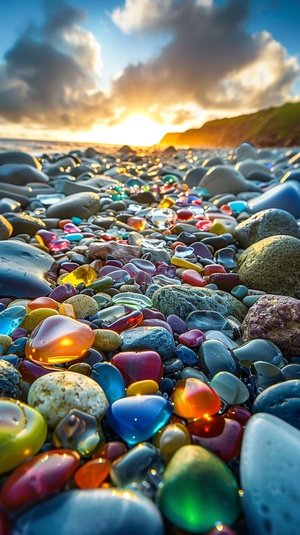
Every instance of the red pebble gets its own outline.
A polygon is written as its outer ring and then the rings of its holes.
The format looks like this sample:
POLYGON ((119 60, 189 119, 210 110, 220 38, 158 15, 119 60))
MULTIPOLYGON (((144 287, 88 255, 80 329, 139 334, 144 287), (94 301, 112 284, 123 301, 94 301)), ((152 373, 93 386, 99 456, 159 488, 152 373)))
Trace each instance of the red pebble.
POLYGON ((182 272, 181 277, 183 281, 193 286, 202 287, 206 286, 208 284, 207 282, 199 273, 192 269, 187 269, 182 272))
POLYGON ((126 385, 127 386, 132 383, 138 381, 150 379, 158 383, 162 379, 163 373, 163 369, 161 357, 157 352, 149 350, 139 352, 131 351, 118 353, 112 357, 111 364, 117 367, 122 374, 126 385))
POLYGON ((220 416, 216 415, 197 420, 188 424, 187 428, 192 436, 193 443, 201 446, 215 454, 223 460, 227 462, 238 456, 240 452, 243 433, 243 427, 238 421, 220 416))
POLYGON ((80 456, 76 451, 65 449, 57 449, 38 454, 26 461, 12 472, 5 481, 1 491, 1 501, 8 511, 19 512, 44 499, 55 493, 63 487, 71 477, 78 466, 80 461, 80 456))
POLYGON ((215 273, 227 273, 226 269, 221 265, 217 264, 210 264, 204 267, 204 276, 209 276, 215 273))

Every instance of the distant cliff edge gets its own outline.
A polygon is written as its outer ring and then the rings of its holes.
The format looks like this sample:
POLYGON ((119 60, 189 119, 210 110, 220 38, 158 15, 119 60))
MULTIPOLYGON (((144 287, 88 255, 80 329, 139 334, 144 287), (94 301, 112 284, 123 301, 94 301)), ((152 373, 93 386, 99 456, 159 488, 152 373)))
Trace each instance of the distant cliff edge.
POLYGON ((283 104, 283 106, 264 110, 251 114, 209 121, 199 128, 191 129, 181 133, 167 133, 161 140, 159 146, 170 146, 170 145, 202 148, 233 148, 237 146, 242 142, 250 142, 259 147, 265 147, 280 146, 285 147, 300 146, 300 102, 283 104))

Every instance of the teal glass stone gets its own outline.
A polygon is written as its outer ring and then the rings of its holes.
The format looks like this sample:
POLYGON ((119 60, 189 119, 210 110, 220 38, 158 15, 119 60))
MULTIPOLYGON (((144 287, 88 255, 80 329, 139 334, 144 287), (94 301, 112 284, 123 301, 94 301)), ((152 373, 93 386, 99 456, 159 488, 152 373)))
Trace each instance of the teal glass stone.
POLYGON ((115 402, 107 409, 106 416, 108 422, 116 433, 129 445, 135 445, 149 439, 162 427, 167 424, 172 413, 172 404, 165 398, 154 395, 142 395, 138 396, 126 397, 115 402))
POLYGON ((98 363, 94 365, 90 377, 98 383, 104 391, 109 403, 112 403, 121 398, 124 398, 126 394, 125 391, 125 385, 123 377, 120 371, 114 365, 107 362, 102 363, 98 363))
POLYGON ((7 335, 9 336, 16 328, 20 326, 27 312, 25 307, 21 306, 11 306, 0 313, 0 334, 7 335))

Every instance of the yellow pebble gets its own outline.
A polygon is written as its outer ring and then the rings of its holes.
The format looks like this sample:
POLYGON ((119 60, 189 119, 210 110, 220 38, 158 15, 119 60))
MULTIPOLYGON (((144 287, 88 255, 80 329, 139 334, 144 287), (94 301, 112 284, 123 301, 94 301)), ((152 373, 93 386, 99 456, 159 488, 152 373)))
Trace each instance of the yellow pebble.
POLYGON ((158 206, 158 208, 168 208, 172 207, 175 203, 175 200, 169 197, 164 197, 160 202, 158 206))
POLYGON ((36 326, 43 320, 50 316, 54 315, 58 315, 58 312, 56 310, 49 308, 40 308, 32 311, 27 314, 24 318, 20 326, 20 327, 26 329, 30 334, 36 326))
POLYGON ((72 304, 63 302, 60 306, 59 309, 59 313, 62 315, 67 316, 71 318, 76 319, 76 317, 73 305, 72 304))
POLYGON ((121 344, 121 338, 119 334, 114 331, 107 329, 94 329, 95 338, 94 340, 93 347, 98 350, 103 351, 113 351, 119 348, 121 344))
POLYGON ((98 312, 98 306, 96 301, 90 296, 83 294, 78 294, 67 299, 64 303, 67 304, 71 304, 74 308, 76 319, 82 319, 86 316, 92 316, 98 312))
POLYGON ((191 444, 191 437, 188 431, 184 425, 179 423, 171 423, 166 426, 162 428, 154 435, 153 440, 153 445, 158 448, 165 459, 167 463, 168 463, 176 451, 183 446, 191 444))
POLYGON ((210 232, 219 235, 221 235, 225 233, 232 233, 237 224, 238 223, 229 220, 221 219, 215 219, 210 229, 210 232))
POLYGON ((141 380, 130 384, 127 389, 126 396, 147 395, 156 394, 158 391, 159 387, 157 383, 155 381, 151 380, 141 380))
POLYGON ((198 264, 193 264, 195 263, 190 262, 185 259, 173 256, 171 259, 171 261, 172 265, 183 268, 188 269, 192 269, 198 272, 198 273, 202 273, 203 271, 203 266, 198 264))
POLYGON ((9 336, 1 334, 0 337, 0 354, 3 355, 7 351, 10 346, 12 342, 12 338, 9 336))
POLYGON ((93 267, 88 264, 84 264, 65 276, 59 280, 60 284, 64 284, 69 283, 76 286, 82 283, 87 284, 91 283, 93 281, 97 278, 97 273, 93 267))

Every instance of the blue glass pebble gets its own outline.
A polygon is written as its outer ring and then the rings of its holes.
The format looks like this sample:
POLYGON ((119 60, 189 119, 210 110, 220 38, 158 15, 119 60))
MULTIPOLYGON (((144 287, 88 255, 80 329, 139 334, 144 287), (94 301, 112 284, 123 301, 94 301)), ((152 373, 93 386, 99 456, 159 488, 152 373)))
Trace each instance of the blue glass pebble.
POLYGON ((106 416, 108 422, 115 432, 126 442, 130 445, 135 445, 149 439, 162 427, 167 424, 172 413, 172 404, 167 400, 161 397, 154 395, 142 395, 123 398, 116 401, 107 409, 106 416))
POLYGON ((113 365, 104 361, 103 363, 98 363, 94 365, 90 377, 96 381, 101 387, 105 393, 110 404, 121 398, 125 398, 125 385, 123 377, 120 371, 113 365))
POLYGON ((178 358, 185 364, 190 365, 196 364, 197 362, 197 354, 190 348, 182 344, 179 344, 176 348, 175 353, 178 358))
POLYGON ((70 242, 76 241, 80 241, 83 237, 84 236, 80 233, 71 233, 69 234, 68 234, 61 236, 64 240, 65 239, 70 242))
POLYGON ((9 348, 9 351, 18 355, 19 356, 25 356, 25 346, 27 342, 27 337, 22 337, 13 341, 9 348))
POLYGON ((26 308, 22 306, 13 306, 6 309, 0 313, 0 334, 7 335, 9 336, 22 322, 26 314, 26 308))
POLYGON ((228 205, 231 209, 231 210, 235 212, 240 213, 246 210, 247 210, 248 205, 246 201, 232 201, 228 203, 228 205))

